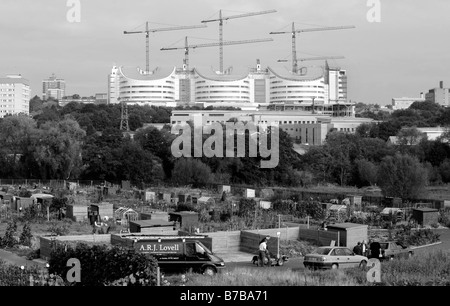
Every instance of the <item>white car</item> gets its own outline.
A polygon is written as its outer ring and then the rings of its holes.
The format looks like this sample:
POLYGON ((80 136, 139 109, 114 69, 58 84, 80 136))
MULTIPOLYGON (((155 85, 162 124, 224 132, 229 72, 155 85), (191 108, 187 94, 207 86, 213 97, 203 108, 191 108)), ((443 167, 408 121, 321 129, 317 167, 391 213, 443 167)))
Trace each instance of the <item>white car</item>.
POLYGON ((367 265, 368 259, 366 256, 357 255, 348 248, 346 247, 319 247, 312 253, 305 255, 303 263, 306 268, 317 269, 333 269, 353 267, 359 267, 363 268, 367 265))

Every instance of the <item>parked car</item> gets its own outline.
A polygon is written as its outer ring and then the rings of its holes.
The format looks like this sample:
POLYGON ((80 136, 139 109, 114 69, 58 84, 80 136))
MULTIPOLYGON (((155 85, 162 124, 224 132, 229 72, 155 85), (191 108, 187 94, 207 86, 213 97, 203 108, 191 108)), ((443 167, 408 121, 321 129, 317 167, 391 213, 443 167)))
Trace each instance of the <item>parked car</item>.
POLYGON ((329 247, 318 247, 314 252, 305 255, 303 263, 306 268, 317 269, 333 269, 353 267, 361 267, 363 268, 367 265, 368 259, 366 256, 357 255, 347 247, 329 247))
POLYGON ((381 256, 382 254, 381 260, 392 260, 395 258, 410 258, 414 253, 412 249, 408 247, 402 245, 394 241, 380 241, 381 251, 381 256))

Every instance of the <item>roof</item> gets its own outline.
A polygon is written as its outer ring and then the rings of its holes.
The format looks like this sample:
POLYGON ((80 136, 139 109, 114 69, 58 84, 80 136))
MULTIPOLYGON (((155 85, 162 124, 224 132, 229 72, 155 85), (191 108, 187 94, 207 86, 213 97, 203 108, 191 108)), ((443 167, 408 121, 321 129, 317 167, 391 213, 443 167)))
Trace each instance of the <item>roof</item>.
POLYGON ((207 69, 203 67, 197 67, 195 68, 194 69, 195 73, 202 77, 202 78, 207 79, 213 81, 239 81, 248 78, 249 73, 248 69, 242 69, 242 67, 236 67, 240 70, 235 72, 235 68, 232 69, 234 73, 226 74, 218 74, 214 71, 211 69, 207 69))
POLYGON ((181 215, 179 216, 188 215, 198 215, 198 213, 197 212, 189 211, 181 211, 177 212, 170 212, 169 215, 181 215))
POLYGON ((329 225, 327 225, 327 228, 333 228, 346 229, 360 227, 368 227, 368 225, 352 223, 346 222, 348 223, 337 223, 329 225))
POLYGON ((197 200, 202 202, 204 201, 215 200, 211 197, 207 197, 203 196, 199 198, 199 199, 197 200))
POLYGON ((49 194, 45 194, 41 193, 42 194, 32 194, 31 198, 38 198, 47 199, 54 198, 54 196, 49 194))
POLYGON ((424 207, 422 208, 413 208, 413 210, 415 210, 425 212, 439 212, 437 211, 439 210, 430 208, 424 207))
POLYGON ((280 78, 288 80, 297 81, 310 81, 317 80, 323 77, 324 76, 324 72, 322 68, 320 67, 307 67, 307 71, 306 75, 294 74, 286 68, 282 69, 278 69, 276 70, 270 67, 268 67, 268 69, 271 73, 280 78))
POLYGON ((130 221, 130 223, 133 223, 138 225, 141 227, 158 227, 169 226, 173 226, 175 222, 171 222, 159 220, 140 220, 138 221, 130 221))
POLYGON ((147 81, 152 80, 160 80, 166 78, 167 78, 171 75, 176 72, 176 67, 157 67, 148 74, 142 74, 140 73, 140 69, 136 67, 123 67, 123 66, 119 68, 120 73, 124 76, 129 79, 139 80, 143 80, 147 81))
POLYGON ((394 213, 392 214, 399 212, 397 211, 401 211, 401 209, 399 208, 384 208, 381 212, 380 214, 389 215, 387 214, 394 213))
POLYGON ((339 205, 333 204, 335 205, 331 205, 329 208, 329 210, 338 210, 338 211, 342 209, 346 209, 348 207, 345 205, 339 205))

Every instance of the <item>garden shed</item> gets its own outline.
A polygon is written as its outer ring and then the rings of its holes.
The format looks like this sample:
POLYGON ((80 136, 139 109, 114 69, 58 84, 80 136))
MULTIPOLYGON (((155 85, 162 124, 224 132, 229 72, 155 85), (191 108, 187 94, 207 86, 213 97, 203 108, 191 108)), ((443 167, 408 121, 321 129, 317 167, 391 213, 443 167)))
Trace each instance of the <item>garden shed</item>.
POLYGON ((76 222, 81 222, 85 221, 88 217, 88 206, 84 205, 67 204, 66 209, 66 217, 71 219, 76 222))
POLYGON ((414 208, 412 211, 412 218, 418 222, 418 224, 422 225, 423 226, 427 226, 433 224, 437 224, 439 219, 439 212, 437 209, 427 208, 414 208))
POLYGON ((157 220, 138 220, 134 221, 130 221, 129 224, 130 233, 143 233, 150 234, 152 233, 157 234, 167 232, 171 232, 175 230, 175 223, 173 222, 157 220))
POLYGON ((230 193, 231 193, 231 186, 227 185, 219 185, 218 187, 218 191, 221 195, 223 192, 230 193))
POLYGON ((156 193, 154 192, 149 191, 145 191, 145 193, 144 200, 149 202, 153 202, 156 201, 156 193))
POLYGON ((116 221, 123 225, 128 225, 130 221, 137 221, 139 216, 137 212, 132 209, 125 207, 119 207, 114 213, 114 217, 116 221))
POLYGON ((368 240, 368 225, 352 223, 337 223, 333 224, 327 225, 327 230, 331 232, 339 232, 339 246, 345 246, 351 249, 359 242, 366 241, 368 240))
POLYGON ((244 191, 244 197, 247 198, 255 198, 255 189, 250 189, 246 188, 244 191))
POLYGON ((271 208, 272 207, 272 203, 270 201, 266 201, 263 200, 259 201, 259 207, 263 208, 261 209, 266 209, 266 210, 271 208))
POLYGON ((402 218, 404 214, 403 210, 399 208, 384 208, 380 213, 380 214, 383 218, 387 218, 391 216, 395 217, 397 221, 401 221, 402 218))
POLYGON ((140 215, 140 220, 154 220, 167 221, 169 220, 169 216, 167 212, 155 210, 151 210, 153 211, 149 211, 141 212, 140 215))
POLYGON ((43 211, 44 210, 45 210, 47 215, 47 219, 49 222, 50 207, 53 201, 54 196, 49 194, 43 193, 32 194, 31 198, 38 206, 39 210, 43 211))
POLYGON ((171 193, 164 192, 160 192, 158 195, 158 199, 161 200, 165 201, 167 203, 171 203, 171 199, 172 197, 171 193))
POLYGON ((214 198, 210 197, 200 197, 197 202, 198 204, 207 205, 214 205, 215 203, 215 202, 214 198))
POLYGON ((191 203, 191 198, 190 194, 184 193, 186 194, 179 194, 178 197, 179 203, 191 203))
POLYGON ((95 215, 99 216, 100 219, 104 220, 105 217, 107 217, 107 219, 112 218, 114 217, 114 213, 113 204, 108 202, 100 202, 102 203, 92 204, 91 205, 91 212, 95 215))
POLYGON ((11 205, 11 210, 19 212, 20 210, 21 207, 22 209, 23 210, 33 205, 34 205, 35 201, 33 198, 19 197, 16 196, 12 202, 11 205))
POLYGON ((173 212, 169 213, 169 221, 179 222, 180 224, 180 228, 184 228, 186 229, 192 227, 198 227, 199 219, 199 215, 197 212, 187 211, 182 211, 180 212, 173 212))

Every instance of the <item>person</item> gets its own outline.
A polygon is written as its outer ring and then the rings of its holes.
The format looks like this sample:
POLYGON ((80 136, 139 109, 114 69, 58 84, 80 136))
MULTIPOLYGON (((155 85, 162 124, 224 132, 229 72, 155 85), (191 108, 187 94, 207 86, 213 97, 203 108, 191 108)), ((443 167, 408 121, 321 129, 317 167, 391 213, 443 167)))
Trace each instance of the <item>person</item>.
POLYGON ((381 246, 379 242, 375 241, 370 244, 370 258, 374 258, 379 259, 381 252, 381 246))
POLYGON ((357 245, 353 248, 353 252, 357 255, 361 255, 363 254, 362 251, 362 247, 361 242, 357 242, 357 245))
POLYGON ((263 268, 265 264, 265 263, 266 255, 268 260, 270 263, 270 259, 268 255, 267 257, 268 253, 267 244, 269 237, 265 237, 260 241, 259 248, 259 257, 258 266, 260 263, 263 268))
POLYGON ((361 247, 361 255, 364 256, 368 257, 368 247, 366 241, 367 240, 363 240, 361 247))

